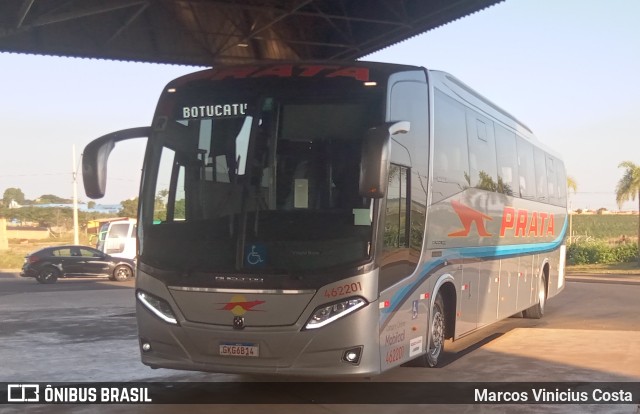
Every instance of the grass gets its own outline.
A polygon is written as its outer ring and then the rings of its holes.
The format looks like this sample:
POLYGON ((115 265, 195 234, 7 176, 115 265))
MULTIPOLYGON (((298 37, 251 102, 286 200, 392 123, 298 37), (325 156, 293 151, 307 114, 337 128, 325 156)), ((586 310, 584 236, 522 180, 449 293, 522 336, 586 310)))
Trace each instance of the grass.
POLYGON ((592 215, 574 214, 572 222, 572 230, 574 237, 591 237, 597 239, 605 240, 620 239, 623 235, 627 238, 636 238, 638 230, 638 215, 592 215))
POLYGON ((613 275, 618 274, 627 274, 640 275, 640 267, 636 261, 631 263, 602 264, 576 265, 566 267, 567 273, 581 273, 604 274, 609 274, 613 275))
POLYGON ((24 261, 24 257, 29 253, 47 245, 48 244, 40 244, 30 243, 28 244, 10 244, 8 250, 0 251, 0 269, 16 269, 21 268, 24 261))

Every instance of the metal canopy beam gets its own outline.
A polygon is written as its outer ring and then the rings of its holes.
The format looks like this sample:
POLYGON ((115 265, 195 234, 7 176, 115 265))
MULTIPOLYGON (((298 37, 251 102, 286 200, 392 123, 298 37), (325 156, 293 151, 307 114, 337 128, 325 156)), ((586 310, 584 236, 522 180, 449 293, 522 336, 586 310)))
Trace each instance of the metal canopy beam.
POLYGON ((224 63, 250 62, 257 60, 349 60, 358 58, 493 5, 500 0, 219 0, 57 0, 0 1, 0 51, 23 53, 209 66, 224 63))

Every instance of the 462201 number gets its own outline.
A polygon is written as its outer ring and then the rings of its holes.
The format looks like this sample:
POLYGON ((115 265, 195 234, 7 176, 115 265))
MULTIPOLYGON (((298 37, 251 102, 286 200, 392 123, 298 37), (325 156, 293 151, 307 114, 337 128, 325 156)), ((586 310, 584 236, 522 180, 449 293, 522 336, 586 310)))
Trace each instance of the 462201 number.
POLYGON ((354 283, 346 284, 341 286, 337 286, 330 289, 325 289, 324 296, 328 298, 333 298, 354 293, 360 291, 362 291, 362 287, 360 282, 352 282, 354 283))
POLYGON ((400 346, 400 347, 390 349, 387 353, 385 359, 385 361, 389 364, 393 363, 400 360, 404 357, 405 348, 404 346, 400 346))

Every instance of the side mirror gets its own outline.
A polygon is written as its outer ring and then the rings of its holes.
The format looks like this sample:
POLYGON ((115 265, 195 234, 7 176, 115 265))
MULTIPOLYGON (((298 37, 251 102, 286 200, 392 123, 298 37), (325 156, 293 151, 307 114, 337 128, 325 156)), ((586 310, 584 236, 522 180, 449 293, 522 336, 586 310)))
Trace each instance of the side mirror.
POLYGON ((402 133, 406 133, 410 131, 410 122, 406 121, 400 121, 393 123, 387 123, 381 126, 368 130, 363 142, 361 156, 359 190, 360 196, 368 198, 383 198, 385 194, 389 168, 391 144, 391 136, 402 133))
POLYGON ((110 153, 117 142, 130 139, 149 137, 150 133, 150 127, 138 127, 119 131, 108 134, 94 140, 85 147, 83 154, 82 163, 83 180, 86 195, 93 199, 98 199, 103 197, 106 189, 107 164, 110 153))

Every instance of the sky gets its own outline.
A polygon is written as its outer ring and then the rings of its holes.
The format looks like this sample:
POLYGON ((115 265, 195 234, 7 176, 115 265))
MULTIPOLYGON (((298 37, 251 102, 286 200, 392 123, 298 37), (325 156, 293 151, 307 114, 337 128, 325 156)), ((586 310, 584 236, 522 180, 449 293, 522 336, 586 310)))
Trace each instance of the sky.
MULTIPOLYGON (((571 208, 619 210, 615 200, 615 186, 624 173, 618 163, 628 160, 640 165, 640 23, 640 1, 632 0, 508 0, 368 56, 364 60, 411 64, 449 72, 513 115, 529 127, 539 139, 563 156, 568 174, 577 181, 578 191, 570 197, 571 208)), ((8 187, 19 187, 29 200, 48 194, 71 198, 73 191, 73 170, 79 171, 81 149, 93 139, 116 130, 149 125, 161 90, 171 79, 201 69, 186 66, 117 62, 102 60, 53 57, 0 53, 0 73, 3 85, 0 91, 0 197, 8 187), (71 159, 74 145, 76 149, 76 166, 71 159)), ((106 197, 98 203, 116 203, 137 196, 145 140, 119 143, 110 157, 106 197)), ((79 175, 78 192, 80 200, 88 201, 79 175)), ((637 209, 637 200, 623 204, 622 210, 637 209)))

